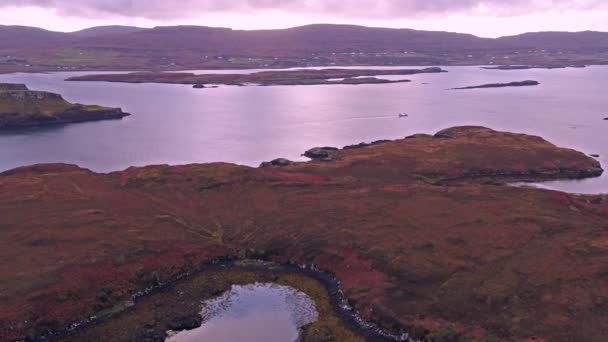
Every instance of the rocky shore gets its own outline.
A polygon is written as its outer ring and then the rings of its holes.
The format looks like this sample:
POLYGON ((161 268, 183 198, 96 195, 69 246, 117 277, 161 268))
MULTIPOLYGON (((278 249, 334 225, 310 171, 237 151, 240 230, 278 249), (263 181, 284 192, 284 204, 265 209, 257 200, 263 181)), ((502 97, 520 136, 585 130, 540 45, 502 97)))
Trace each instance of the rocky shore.
POLYGON ((91 105, 73 104, 66 101, 58 94, 41 91, 35 91, 29 90, 24 84, 0 84, 0 130, 6 130, 35 127, 91 121, 115 119, 120 119, 131 114, 123 112, 120 108, 113 108, 91 105))
POLYGON ((349 148, 317 148, 309 150, 310 162, 291 162, 281 158, 257 168, 222 163, 176 166, 162 165, 134 168, 108 174, 97 174, 73 165, 47 164, 19 168, 0 174, 0 275, 3 304, 0 308, 0 340, 36 339, 92 316, 105 318, 66 337, 74 341, 105 339, 142 341, 171 325, 188 328, 198 322, 178 319, 178 313, 197 312, 200 300, 220 293, 228 286, 261 280, 293 285, 310 295, 319 306, 330 306, 326 319, 304 331, 310 342, 333 336, 367 337, 333 307, 330 292, 308 284, 309 275, 305 271, 287 274, 227 268, 223 273, 203 269, 193 277, 179 277, 215 260, 263 260, 281 265, 306 265, 334 276, 346 300, 364 322, 372 322, 384 330, 429 340, 443 338, 489 340, 601 340, 608 325, 608 318, 596 312, 608 299, 608 281, 601 270, 608 262, 607 234, 602 227, 608 224, 608 199, 604 196, 581 196, 539 189, 507 186, 514 181, 530 181, 597 176, 602 172, 599 162, 579 152, 550 144, 540 137, 496 131, 481 127, 456 127, 430 135, 416 135, 403 139, 356 145, 349 148), (156 292, 147 289, 174 280, 172 287, 156 292), (139 293, 149 293, 123 311, 126 303, 139 293))

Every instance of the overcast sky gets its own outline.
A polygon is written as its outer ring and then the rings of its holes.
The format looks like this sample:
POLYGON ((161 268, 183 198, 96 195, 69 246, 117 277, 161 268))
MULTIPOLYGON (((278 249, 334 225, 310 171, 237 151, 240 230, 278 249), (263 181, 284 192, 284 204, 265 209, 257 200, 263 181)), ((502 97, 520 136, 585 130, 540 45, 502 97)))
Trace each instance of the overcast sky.
POLYGON ((338 23, 374 26, 449 31, 469 33, 484 37, 495 37, 533 31, 576 31, 589 30, 608 31, 608 0, 173 0, 0 0, 0 24, 36 26, 59 31, 71 31, 98 25, 129 25, 149 27, 163 25, 199 25, 229 27, 237 29, 257 29, 282 28, 315 23, 338 23))

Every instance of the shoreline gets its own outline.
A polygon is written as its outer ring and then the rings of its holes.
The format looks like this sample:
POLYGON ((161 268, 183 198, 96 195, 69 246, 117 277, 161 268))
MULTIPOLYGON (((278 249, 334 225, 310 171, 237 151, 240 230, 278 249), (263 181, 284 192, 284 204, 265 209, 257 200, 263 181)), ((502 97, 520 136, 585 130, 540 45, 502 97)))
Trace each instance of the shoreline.
MULTIPOLYGON (((171 291, 175 286, 198 277, 204 277, 206 273, 210 273, 214 271, 232 271, 251 272, 260 278, 269 273, 290 274, 307 277, 321 284, 329 298, 332 309, 349 330, 363 337, 367 341, 379 342, 398 341, 416 342, 421 340, 412 337, 405 331, 408 327, 402 326, 399 332, 383 329, 377 322, 367 321, 351 306, 340 286, 340 281, 331 273, 317 268, 313 265, 299 265, 291 263, 279 263, 262 259, 235 259, 226 257, 212 260, 195 267, 188 271, 178 274, 166 281, 138 290, 130 296, 128 300, 120 302, 114 306, 70 324, 63 329, 36 336, 35 340, 70 338, 79 333, 114 319, 120 319, 122 315, 127 315, 139 309, 138 304, 142 301, 164 291, 171 291)), ((317 307, 319 299, 307 293, 296 285, 286 285, 311 296, 317 307)), ((234 283, 230 285, 242 285, 255 284, 258 280, 253 282, 234 283)), ((201 302, 213 298, 215 296, 208 298, 200 298, 201 302)), ((270 281, 270 283, 284 285, 283 283, 270 281)), ((261 279, 265 284, 269 282, 261 279)), ((304 326, 301 330, 307 329, 304 326)))
POLYGON ((31 68, 25 69, 4 70, 0 69, 0 75, 19 73, 51 73, 74 72, 100 72, 104 73, 111 72, 123 72, 127 73, 136 72, 183 72, 195 70, 221 71, 230 70, 278 70, 301 69, 353 68, 377 67, 382 68, 421 67, 479 67, 486 70, 511 71, 531 70, 535 69, 554 70, 574 68, 580 68, 596 66, 608 66, 608 62, 587 62, 581 65, 561 64, 557 64, 553 65, 549 64, 540 66, 523 64, 518 63, 512 64, 495 64, 473 63, 438 63, 440 64, 428 63, 383 64, 360 64, 356 63, 350 64, 322 65, 282 66, 242 66, 238 65, 230 66, 187 66, 169 69, 167 68, 122 68, 118 66, 115 68, 87 68, 65 69, 39 69, 31 70, 31 68))

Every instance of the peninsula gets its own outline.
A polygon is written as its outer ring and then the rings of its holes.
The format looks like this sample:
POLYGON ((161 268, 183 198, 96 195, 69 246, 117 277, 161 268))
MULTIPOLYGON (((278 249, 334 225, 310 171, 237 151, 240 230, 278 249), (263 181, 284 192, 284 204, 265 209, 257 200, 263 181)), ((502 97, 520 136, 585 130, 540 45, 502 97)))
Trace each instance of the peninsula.
POLYGON ((37 91, 29 90, 24 84, 16 84, 0 83, 0 130, 47 126, 52 125, 91 121, 114 119, 119 119, 129 115, 118 108, 113 108, 91 105, 73 104, 63 99, 61 95, 43 91, 37 91))
POLYGON ((432 341, 491 341, 545 340, 549 341, 602 340, 608 327, 608 319, 601 313, 608 299, 605 267, 608 263, 608 198, 604 196, 581 196, 552 191, 507 186, 510 182, 592 177, 603 174, 599 162, 577 151, 555 146, 539 137, 468 126, 446 129, 434 135, 420 134, 403 139, 337 148, 323 147, 310 149, 311 162, 269 162, 258 168, 222 163, 175 166, 162 165, 134 168, 101 175, 74 165, 48 164, 23 167, 0 174, 0 299, 0 340, 33 339, 51 335, 69 341, 163 341, 168 330, 192 329, 200 323, 200 301, 225 292, 231 285, 263 281, 291 285, 312 296, 323 318, 305 328, 302 341, 337 340, 356 341, 364 332, 341 314, 335 288, 317 285, 310 273, 320 269, 336 277, 339 288, 363 320, 376 323, 386 331, 432 341), (273 265, 262 271, 248 266, 253 258, 290 268, 284 271, 273 265))

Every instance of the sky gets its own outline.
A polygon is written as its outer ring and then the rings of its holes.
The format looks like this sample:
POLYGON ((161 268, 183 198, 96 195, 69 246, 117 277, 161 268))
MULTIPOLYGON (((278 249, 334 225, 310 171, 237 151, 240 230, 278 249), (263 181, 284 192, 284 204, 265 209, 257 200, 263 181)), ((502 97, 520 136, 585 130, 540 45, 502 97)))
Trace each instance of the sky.
POLYGON ((126 25, 146 27, 174 25, 196 25, 226 27, 237 29, 276 29, 318 23, 352 24, 368 26, 448 31, 474 34, 481 37, 494 37, 539 31, 582 31, 587 30, 608 31, 608 0, 181 0, 177 1, 165 0, 0 0, 0 24, 34 26, 52 30, 68 32, 99 25, 126 25))

